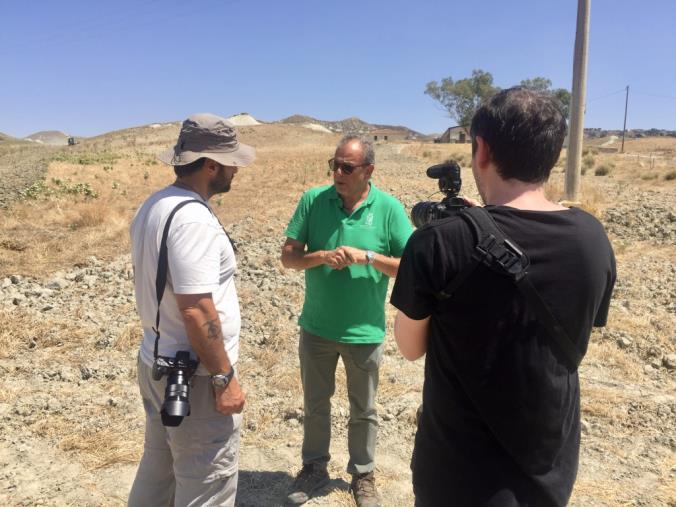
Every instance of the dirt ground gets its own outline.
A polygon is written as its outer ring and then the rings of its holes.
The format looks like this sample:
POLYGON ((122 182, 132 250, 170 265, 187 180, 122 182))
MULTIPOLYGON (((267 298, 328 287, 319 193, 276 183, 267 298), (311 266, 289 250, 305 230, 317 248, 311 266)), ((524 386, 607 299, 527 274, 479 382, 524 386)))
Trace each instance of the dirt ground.
MULTIPOLYGON (((153 156, 174 141, 179 126, 171 124, 155 128, 130 129, 83 141, 80 145, 34 156, 51 156, 43 186, 35 189, 34 198, 13 199, 0 214, 0 502, 13 506, 45 505, 108 506, 124 504, 142 451, 143 413, 135 382, 135 367, 140 331, 135 313, 127 230, 133 212, 148 194, 171 181, 171 169, 153 162, 153 156)), ((607 328, 594 331, 586 359, 581 366, 583 431, 580 468, 571 506, 676 506, 676 282, 676 180, 667 176, 676 169, 672 139, 629 144, 626 155, 587 152, 591 161, 582 180, 582 206, 596 214, 607 227, 618 258, 618 279, 607 328), (610 168, 609 175, 594 175, 602 164, 610 168)), ((239 247, 237 285, 242 307, 242 347, 238 373, 248 394, 240 459, 239 506, 280 506, 286 489, 299 468, 303 413, 297 354, 297 319, 303 299, 303 274, 284 269, 278 261, 284 228, 303 189, 330 181, 325 168, 338 137, 294 126, 263 125, 239 128, 244 140, 258 147, 259 158, 252 167, 238 171, 231 193, 213 199, 215 210, 239 247)), ((411 363, 401 358, 391 336, 393 308, 387 305, 388 333, 378 396, 380 424, 377 458, 377 482, 385 506, 412 505, 409 464, 415 427, 415 410, 420 402, 424 359, 411 363)), ((401 199, 408 208, 436 192, 435 182, 424 177, 424 168, 452 156, 463 162, 463 194, 477 198, 469 168, 469 145, 378 144, 375 184, 401 199)), ((342 366, 333 403, 331 484, 308 505, 354 506, 348 491, 346 428, 348 411, 342 366)), ((548 188, 553 198, 561 198, 563 164, 558 165, 548 188)), ((17 158, 0 160, 2 174, 17 174, 17 158)))

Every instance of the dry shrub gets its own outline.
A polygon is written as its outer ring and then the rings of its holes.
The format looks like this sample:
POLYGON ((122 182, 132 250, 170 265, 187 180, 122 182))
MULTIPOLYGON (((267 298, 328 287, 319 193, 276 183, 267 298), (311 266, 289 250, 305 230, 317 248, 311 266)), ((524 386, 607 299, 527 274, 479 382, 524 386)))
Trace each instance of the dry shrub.
POLYGON ((471 161, 471 144, 467 143, 463 144, 439 143, 440 144, 424 143, 411 143, 402 145, 402 154, 412 156, 421 159, 421 164, 425 164, 440 163, 446 160, 451 159, 455 160, 463 167, 468 167, 471 161))
MULTIPOLYGON (((600 217, 601 213, 605 208, 607 204, 607 197, 604 193, 603 189, 597 187, 583 180, 580 186, 580 193, 581 201, 577 206, 594 215, 600 217)), ((554 202, 561 202, 564 198, 564 182, 563 175, 556 174, 551 177, 549 181, 545 184, 545 193, 548 199, 554 202)))
POLYGON ((107 210, 104 204, 99 202, 91 202, 89 203, 84 203, 78 210, 78 215, 76 218, 71 224, 71 229, 77 229, 100 226, 106 219, 107 210))
POLYGON ((611 171, 611 166, 608 164, 604 164, 597 166, 594 172, 595 177, 596 176, 604 176, 608 175, 611 171))
POLYGON ((588 155, 583 158, 582 163, 582 168, 587 169, 587 170, 593 168, 595 164, 595 159, 593 155, 588 155))

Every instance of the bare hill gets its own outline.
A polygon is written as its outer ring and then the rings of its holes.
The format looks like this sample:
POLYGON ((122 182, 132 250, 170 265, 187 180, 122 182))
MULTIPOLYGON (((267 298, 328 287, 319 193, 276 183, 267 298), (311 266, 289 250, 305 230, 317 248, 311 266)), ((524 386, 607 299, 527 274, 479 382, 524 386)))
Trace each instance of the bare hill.
POLYGON ((37 132, 25 137, 24 139, 38 143, 42 144, 51 145, 66 145, 69 136, 63 132, 54 130, 48 131, 41 131, 37 132))
POLYGON ((336 121, 329 121, 321 120, 308 116, 296 114, 278 121, 278 123, 301 125, 313 124, 320 125, 335 133, 344 134, 365 134, 374 130, 384 129, 398 131, 405 133, 408 139, 425 140, 428 136, 404 126, 396 126, 381 124, 372 124, 364 121, 357 117, 352 117, 336 121))

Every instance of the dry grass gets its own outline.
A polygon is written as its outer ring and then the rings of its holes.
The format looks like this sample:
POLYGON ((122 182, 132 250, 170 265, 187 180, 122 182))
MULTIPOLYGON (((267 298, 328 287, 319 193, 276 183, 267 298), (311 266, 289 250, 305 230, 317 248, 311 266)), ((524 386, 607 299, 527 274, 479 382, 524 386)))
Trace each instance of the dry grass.
POLYGON ((6 403, 8 404, 13 402, 20 396, 25 395, 23 387, 18 386, 14 386, 8 385, 5 381, 0 384, 0 403, 6 403))
POLYGON ((579 478, 574 485, 573 498, 579 499, 582 498, 588 501, 593 501, 595 506, 600 504, 597 502, 602 502, 600 505, 611 507, 631 506, 636 505, 634 496, 635 492, 627 490, 618 486, 616 481, 610 480, 601 480, 595 479, 579 478))
POLYGON ((437 144, 423 143, 413 143, 404 145, 402 153, 426 160, 430 165, 443 162, 449 159, 453 159, 457 161, 461 167, 471 167, 471 143, 459 144, 450 144, 441 143, 437 144))
MULTIPOLYGON (((642 364, 637 363, 636 358, 619 349, 614 343, 590 341, 587 356, 587 360, 593 361, 605 367, 619 372, 627 381, 638 381, 642 379, 643 375, 642 364)), ((611 320, 614 328, 623 329, 623 327, 611 320)))
POLYGON ((98 469, 117 464, 137 464, 143 451, 137 443, 142 440, 142 433, 138 431, 131 431, 121 423, 115 426, 95 431, 91 430, 77 431, 61 439, 58 446, 60 450, 73 453, 80 461, 90 469, 98 469))
POLYGON ((142 340, 143 336, 142 328, 139 323, 135 322, 131 324, 126 325, 120 334, 115 339, 112 345, 112 348, 120 352, 126 352, 132 350, 137 350, 142 340))
POLYGON ((13 358, 20 354, 36 347, 43 349, 55 349, 52 354, 62 354, 82 346, 90 330, 77 323, 52 319, 41 319, 18 310, 12 311, 0 310, 0 358, 13 358))
POLYGON ((584 382, 581 385, 581 402, 583 417, 593 417, 601 419, 607 422, 619 422, 626 418, 627 414, 627 404, 630 400, 630 397, 604 388, 587 386, 584 382))
MULTIPOLYGON (((50 164, 45 181, 45 189, 36 199, 17 202, 8 210, 0 213, 0 276, 19 274, 39 276, 82 262, 91 254, 106 261, 129 250, 128 227, 134 212, 149 194, 175 180, 172 169, 155 161, 155 155, 175 142, 177 130, 174 126, 160 129, 131 129, 83 142, 75 151, 68 151, 50 164), (80 192, 64 193, 63 189, 80 188, 80 192), (99 197, 87 197, 88 188, 99 197)), ((328 182, 327 161, 338 137, 320 134, 298 127, 264 125, 239 129, 244 141, 258 147, 258 159, 251 167, 240 170, 234 184, 236 191, 214 198, 212 203, 223 222, 227 224, 255 214, 260 221, 286 219, 298 195, 310 186, 328 182), (278 198, 280 191, 293 197, 289 201, 278 198)))
POLYGON ((665 503, 671 507, 676 506, 676 482, 674 479, 674 472, 676 469, 676 454, 672 453, 671 455, 659 463, 659 471, 660 475, 656 490, 656 496, 665 501, 665 503))
MULTIPOLYGON (((580 207, 586 211, 598 217, 609 204, 607 197, 604 193, 603 189, 598 187, 594 182, 587 179, 594 176, 586 176, 581 180, 580 191, 580 207)), ((553 174, 545 186, 545 193, 550 200, 557 202, 564 200, 565 195, 564 176, 561 174, 553 174)))

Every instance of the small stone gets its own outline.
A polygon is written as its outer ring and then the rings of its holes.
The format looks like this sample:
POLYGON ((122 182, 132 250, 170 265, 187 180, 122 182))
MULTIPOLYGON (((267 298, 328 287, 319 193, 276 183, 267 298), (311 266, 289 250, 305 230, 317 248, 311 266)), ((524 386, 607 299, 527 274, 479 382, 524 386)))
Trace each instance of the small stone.
POLYGON ((1 283, 1 288, 4 289, 12 285, 12 281, 8 278, 3 278, 2 285, 1 283))
POLYGON ((90 286, 95 285, 99 278, 95 275, 86 275, 85 277, 84 275, 82 282, 86 285, 90 286))
POLYGON ((617 343, 619 347, 625 349, 629 348, 632 344, 632 340, 628 338, 623 336, 617 339, 617 343))
POLYGON ((17 275, 11 275, 10 278, 11 283, 15 285, 20 283, 22 279, 21 276, 17 275))
POLYGON ((670 370, 672 370, 676 369, 676 354, 667 354, 669 355, 665 355, 662 359, 662 363, 664 367, 670 370))
POLYGON ((68 281, 62 278, 55 278, 48 282, 45 286, 46 288, 56 290, 61 290, 65 289, 69 285, 68 281))
POLYGON ((649 348, 647 352, 649 357, 658 357, 658 358, 662 356, 662 350, 657 346, 654 345, 650 347, 649 348))
POLYGON ((589 422, 583 419, 581 419, 581 432, 584 434, 589 434, 591 429, 591 426, 589 422))

